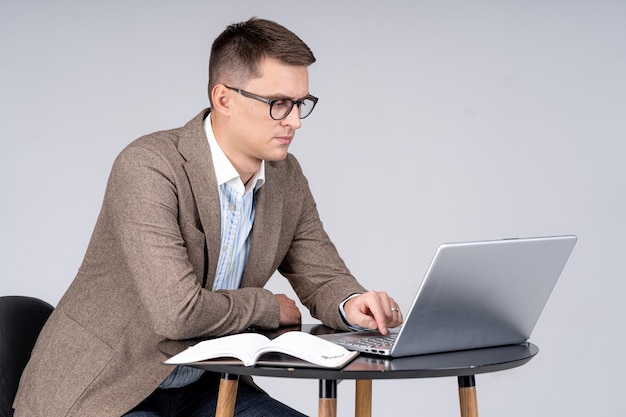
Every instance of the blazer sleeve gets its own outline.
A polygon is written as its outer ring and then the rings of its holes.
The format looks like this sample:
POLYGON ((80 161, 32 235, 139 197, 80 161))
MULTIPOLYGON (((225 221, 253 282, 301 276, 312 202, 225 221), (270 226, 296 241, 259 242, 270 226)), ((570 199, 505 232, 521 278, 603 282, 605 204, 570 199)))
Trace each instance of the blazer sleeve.
POLYGON ((355 293, 362 293, 366 291, 356 280, 349 271, 334 245, 324 229, 313 197, 308 182, 295 158, 291 156, 289 160, 293 172, 290 176, 293 180, 298 191, 289 194, 299 196, 300 200, 297 204, 293 202, 285 205, 290 211, 284 213, 284 218, 292 217, 294 212, 298 214, 294 219, 293 232, 288 250, 279 268, 279 272, 287 278, 302 302, 310 311, 312 316, 320 320, 326 325, 333 328, 348 329, 339 311, 339 304, 349 296, 355 293), (293 210, 296 206, 300 210, 293 210))

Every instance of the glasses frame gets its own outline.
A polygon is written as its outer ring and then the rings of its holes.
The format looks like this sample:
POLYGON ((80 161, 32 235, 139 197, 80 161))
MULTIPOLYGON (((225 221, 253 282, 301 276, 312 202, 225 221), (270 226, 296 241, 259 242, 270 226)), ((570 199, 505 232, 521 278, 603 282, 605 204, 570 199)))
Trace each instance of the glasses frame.
POLYGON ((304 103, 305 100, 310 100, 313 102, 313 106, 309 112, 309 113, 304 116, 303 117, 300 113, 299 118, 302 119, 308 117, 313 111, 319 99, 316 97, 310 94, 303 98, 298 100, 294 100, 287 98, 280 98, 272 99, 260 96, 238 88, 228 86, 224 86, 227 88, 240 94, 245 97, 257 100, 265 103, 270 106, 269 111, 270 116, 273 120, 277 120, 277 121, 286 119, 297 104, 298 108, 304 103), (280 118, 275 118, 272 114, 272 109, 275 103, 280 101, 287 101, 291 102, 291 106, 284 116, 280 118))

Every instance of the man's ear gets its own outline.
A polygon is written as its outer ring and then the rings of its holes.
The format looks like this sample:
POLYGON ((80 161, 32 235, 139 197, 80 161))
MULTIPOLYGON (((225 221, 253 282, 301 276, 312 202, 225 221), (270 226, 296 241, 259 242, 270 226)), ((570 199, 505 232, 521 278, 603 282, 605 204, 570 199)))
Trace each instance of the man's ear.
POLYGON ((227 114, 231 112, 230 90, 226 88, 223 84, 216 84, 211 91, 212 111, 216 111, 222 113, 227 114))

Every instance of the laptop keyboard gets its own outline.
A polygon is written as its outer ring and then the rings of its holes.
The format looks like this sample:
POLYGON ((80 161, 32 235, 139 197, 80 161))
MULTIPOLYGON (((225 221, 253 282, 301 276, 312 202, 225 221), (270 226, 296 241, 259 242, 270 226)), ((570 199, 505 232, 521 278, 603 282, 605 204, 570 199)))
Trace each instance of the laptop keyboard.
POLYGON ((383 335, 377 335, 354 337, 347 337, 339 343, 343 345, 358 346, 365 348, 374 349, 383 347, 387 347, 393 345, 397 336, 397 333, 393 333, 385 336, 383 335))

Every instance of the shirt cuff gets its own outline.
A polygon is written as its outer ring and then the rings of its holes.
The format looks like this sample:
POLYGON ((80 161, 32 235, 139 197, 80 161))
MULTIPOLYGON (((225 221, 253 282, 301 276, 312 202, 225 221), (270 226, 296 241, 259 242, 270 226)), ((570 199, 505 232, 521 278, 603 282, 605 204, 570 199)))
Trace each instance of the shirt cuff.
POLYGON ((342 301, 339 306, 339 309, 342 319, 346 325, 347 326, 351 329, 357 331, 359 331, 372 330, 361 326, 355 325, 350 324, 347 319, 346 316, 344 308, 346 302, 355 297, 361 295, 360 293, 354 293, 342 301))

